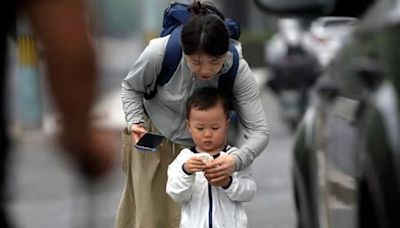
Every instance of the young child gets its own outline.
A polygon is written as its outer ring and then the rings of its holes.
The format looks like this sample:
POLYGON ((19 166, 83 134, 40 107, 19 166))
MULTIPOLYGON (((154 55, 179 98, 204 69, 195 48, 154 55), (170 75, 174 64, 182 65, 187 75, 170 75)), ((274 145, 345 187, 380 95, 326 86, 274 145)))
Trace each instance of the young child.
POLYGON ((241 203, 252 200, 256 190, 256 184, 253 178, 249 167, 237 172, 234 172, 230 177, 219 183, 211 185, 204 176, 206 162, 213 162, 212 159, 231 153, 237 149, 226 144, 226 139, 229 122, 229 115, 228 102, 223 93, 214 88, 209 87, 205 87, 194 92, 187 102, 186 111, 187 126, 190 133, 196 146, 189 149, 183 149, 177 157, 168 167, 168 178, 166 191, 173 200, 181 204, 181 219, 180 228, 207 227, 219 227, 242 228, 247 227, 247 217, 241 203), (210 155, 210 159, 203 159, 210 155), (203 154, 206 153, 206 156, 198 156, 203 154))

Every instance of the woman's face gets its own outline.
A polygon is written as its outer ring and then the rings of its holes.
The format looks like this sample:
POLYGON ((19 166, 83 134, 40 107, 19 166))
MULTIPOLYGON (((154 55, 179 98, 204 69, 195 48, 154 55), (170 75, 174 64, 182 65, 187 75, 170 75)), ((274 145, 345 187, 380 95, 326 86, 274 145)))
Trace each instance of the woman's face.
POLYGON ((217 57, 208 55, 203 53, 198 54, 186 55, 185 55, 188 66, 193 74, 199 79, 204 80, 208 80, 210 79, 220 71, 225 61, 226 54, 217 57))

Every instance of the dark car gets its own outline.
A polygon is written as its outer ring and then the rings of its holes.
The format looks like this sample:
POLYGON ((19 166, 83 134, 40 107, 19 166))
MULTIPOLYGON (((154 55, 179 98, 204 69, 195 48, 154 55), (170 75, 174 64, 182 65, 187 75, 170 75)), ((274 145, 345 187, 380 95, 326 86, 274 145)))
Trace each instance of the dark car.
POLYGON ((340 49, 316 84, 313 99, 297 130, 293 151, 293 191, 296 203, 298 227, 307 228, 339 227, 343 228, 352 227, 367 228, 372 227, 395 228, 400 227, 400 109, 400 1, 380 0, 373 1, 317 0, 256 0, 257 5, 262 9, 281 15, 291 15, 313 17, 332 15, 337 16, 349 16, 359 18, 359 24, 344 46, 340 49))

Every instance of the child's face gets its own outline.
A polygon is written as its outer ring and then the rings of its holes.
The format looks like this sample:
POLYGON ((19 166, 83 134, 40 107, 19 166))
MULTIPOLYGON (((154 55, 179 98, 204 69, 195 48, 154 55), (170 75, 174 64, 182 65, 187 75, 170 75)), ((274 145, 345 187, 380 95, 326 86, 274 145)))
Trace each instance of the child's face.
POLYGON ((224 148, 229 121, 227 119, 222 106, 220 102, 216 105, 206 110, 192 109, 190 112, 188 123, 188 128, 196 145, 198 150, 205 152, 211 153, 220 151, 224 148))
POLYGON ((226 54, 222 55, 223 56, 216 57, 205 54, 194 54, 192 55, 186 55, 186 59, 188 66, 194 75, 198 78, 202 80, 209 80, 220 71, 225 61, 226 54))

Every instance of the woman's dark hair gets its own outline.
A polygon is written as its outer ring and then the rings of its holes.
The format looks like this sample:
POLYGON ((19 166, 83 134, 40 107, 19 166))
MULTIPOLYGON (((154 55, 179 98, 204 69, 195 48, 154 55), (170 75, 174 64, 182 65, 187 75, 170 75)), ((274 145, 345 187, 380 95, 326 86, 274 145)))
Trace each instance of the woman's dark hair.
POLYGON ((222 13, 214 6, 210 3, 201 3, 197 0, 188 8, 193 15, 182 28, 181 41, 183 51, 187 56, 195 53, 202 52, 212 56, 220 56, 226 53, 229 48, 229 33, 223 21, 225 19, 222 13))
POLYGON ((219 103, 221 103, 222 106, 227 119, 229 118, 229 103, 224 93, 216 88, 212 87, 205 87, 197 90, 190 96, 186 104, 186 119, 189 119, 190 115, 192 109, 205 110, 209 109, 209 108, 213 107, 219 103))

